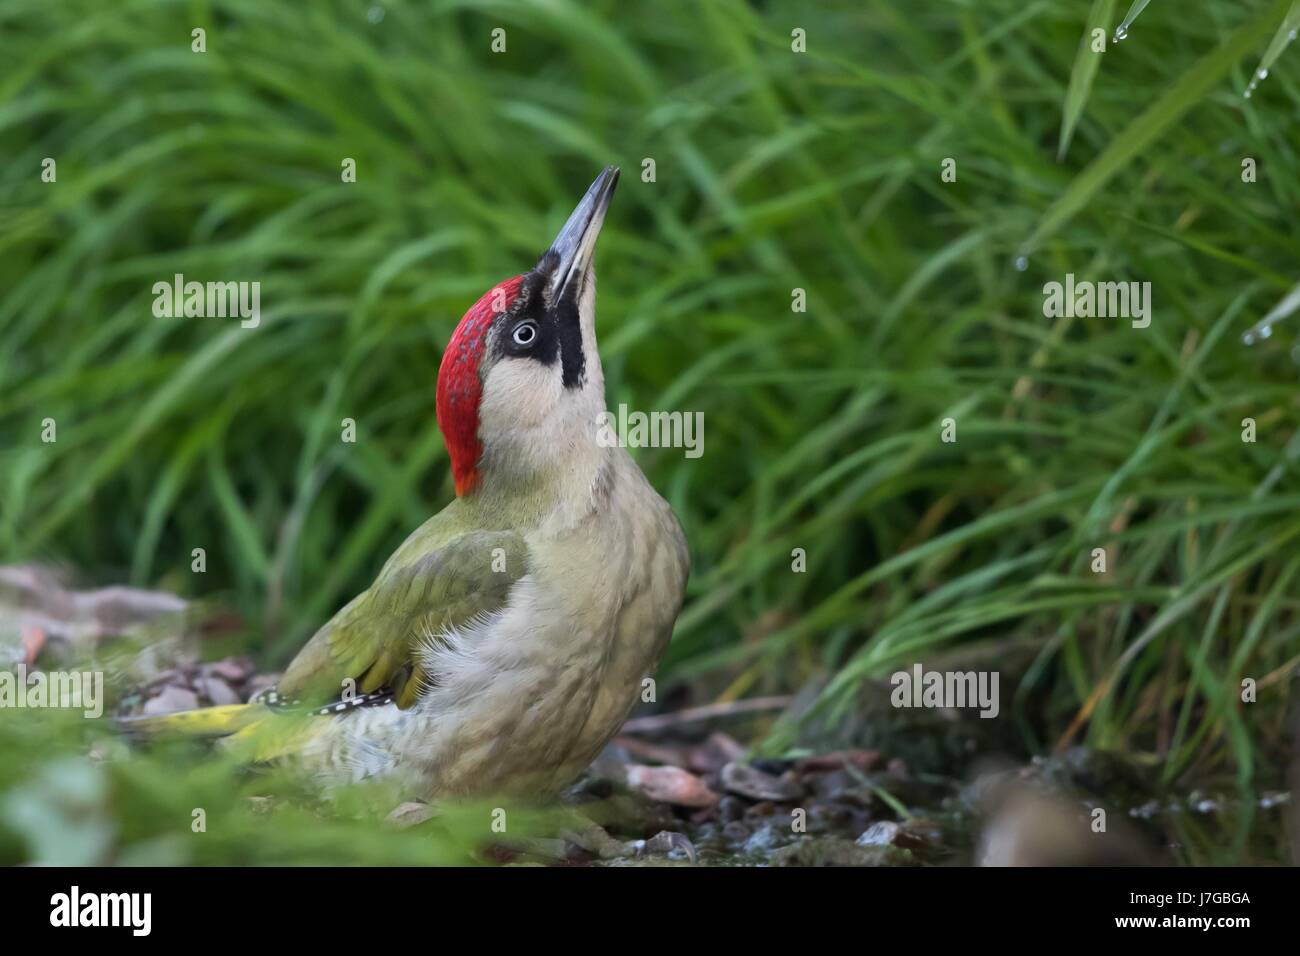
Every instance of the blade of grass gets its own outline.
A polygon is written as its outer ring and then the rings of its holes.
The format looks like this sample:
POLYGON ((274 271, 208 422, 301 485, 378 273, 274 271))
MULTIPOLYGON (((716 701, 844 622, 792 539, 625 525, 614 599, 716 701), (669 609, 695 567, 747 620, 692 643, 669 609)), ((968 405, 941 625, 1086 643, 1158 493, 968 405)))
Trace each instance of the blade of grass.
POLYGON ((1091 40, 1092 30, 1097 29, 1108 30, 1113 11, 1115 0, 1095 0, 1087 18, 1070 78, 1064 103, 1058 151, 1058 161, 1064 158, 1068 150, 1078 121, 1090 94, 1103 54, 1093 50, 1091 40))
POLYGON ((1033 232, 1019 250, 1018 256, 1026 258, 1036 251, 1044 240, 1055 232, 1081 210, 1109 180, 1149 147, 1217 85, 1240 58, 1262 40, 1290 0, 1274 0, 1273 4, 1241 25, 1218 47, 1193 64, 1178 81, 1121 132, 1097 159, 1081 172, 1046 212, 1033 232))

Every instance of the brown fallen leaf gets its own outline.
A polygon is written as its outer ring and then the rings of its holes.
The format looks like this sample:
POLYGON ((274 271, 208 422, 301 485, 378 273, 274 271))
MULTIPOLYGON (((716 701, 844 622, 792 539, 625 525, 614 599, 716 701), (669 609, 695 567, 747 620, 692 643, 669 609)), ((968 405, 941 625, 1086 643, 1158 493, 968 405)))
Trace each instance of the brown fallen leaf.
POLYGON ((723 767, 721 777, 724 788, 730 792, 758 801, 770 801, 781 802, 796 799, 803 794, 802 787, 793 781, 772 775, 744 763, 732 762, 723 767))
POLYGON ((628 765, 627 770, 627 785, 653 800, 688 807, 704 807, 713 805, 720 798, 701 779, 681 768, 668 766, 656 767, 641 765, 628 765))

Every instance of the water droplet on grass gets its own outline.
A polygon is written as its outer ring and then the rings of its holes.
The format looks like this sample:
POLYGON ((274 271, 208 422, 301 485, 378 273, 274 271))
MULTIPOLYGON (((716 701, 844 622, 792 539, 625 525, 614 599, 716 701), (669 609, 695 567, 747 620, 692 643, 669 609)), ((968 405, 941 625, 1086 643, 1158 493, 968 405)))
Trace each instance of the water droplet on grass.
POLYGON ((1134 0, 1123 20, 1114 32, 1114 41, 1118 42, 1128 36, 1128 31, 1133 22, 1148 4, 1151 0, 1134 0))
POLYGON ((1267 78, 1273 65, 1283 52, 1296 38, 1300 30, 1300 0, 1292 2, 1283 22, 1278 28, 1264 53, 1254 74, 1250 87, 1254 88, 1259 80, 1267 78))
POLYGON ((1264 340, 1271 337, 1274 326, 1288 317, 1300 308, 1300 285, 1297 285, 1271 310, 1264 317, 1245 332, 1242 337, 1243 344, 1252 345, 1257 341, 1264 340))

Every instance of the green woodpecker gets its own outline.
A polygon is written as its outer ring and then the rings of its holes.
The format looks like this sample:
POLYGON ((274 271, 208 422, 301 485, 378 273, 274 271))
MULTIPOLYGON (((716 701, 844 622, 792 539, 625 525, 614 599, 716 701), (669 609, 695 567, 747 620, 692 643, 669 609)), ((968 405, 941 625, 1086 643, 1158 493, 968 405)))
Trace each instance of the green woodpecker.
POLYGON ((624 448, 598 441, 600 415, 605 411, 604 383, 595 330, 593 251, 620 173, 609 166, 598 176, 534 270, 502 282, 479 299, 461 319, 442 357, 436 392, 437 420, 448 450, 457 498, 413 533, 386 562, 373 584, 320 628, 289 665, 276 689, 250 703, 140 719, 143 730, 232 735, 251 742, 257 759, 288 759, 333 782, 389 775, 430 797, 552 793, 575 779, 619 729, 658 663, 682 604, 690 562, 681 525, 624 448))

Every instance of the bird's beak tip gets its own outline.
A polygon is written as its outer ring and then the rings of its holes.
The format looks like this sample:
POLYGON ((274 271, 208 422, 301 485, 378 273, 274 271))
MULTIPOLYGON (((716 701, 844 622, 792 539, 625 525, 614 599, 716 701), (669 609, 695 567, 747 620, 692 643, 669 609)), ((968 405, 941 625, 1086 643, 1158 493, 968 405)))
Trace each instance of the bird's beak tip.
POLYGON ((596 241, 603 225, 604 218, 620 176, 620 168, 611 164, 603 169, 581 199, 539 264, 550 268, 548 285, 551 302, 558 302, 570 287, 581 290, 582 280, 590 270, 596 241))

